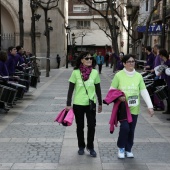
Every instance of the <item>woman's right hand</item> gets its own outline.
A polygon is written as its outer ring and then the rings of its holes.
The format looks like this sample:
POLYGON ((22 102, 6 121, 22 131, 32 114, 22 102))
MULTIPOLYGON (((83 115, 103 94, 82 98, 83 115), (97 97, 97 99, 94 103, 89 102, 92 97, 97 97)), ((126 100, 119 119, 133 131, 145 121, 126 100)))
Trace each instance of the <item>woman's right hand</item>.
POLYGON ((68 111, 73 107, 70 106, 66 106, 66 111, 68 111))
POLYGON ((122 102, 125 102, 126 99, 125 96, 121 96, 120 98, 119 96, 119 100, 122 102))

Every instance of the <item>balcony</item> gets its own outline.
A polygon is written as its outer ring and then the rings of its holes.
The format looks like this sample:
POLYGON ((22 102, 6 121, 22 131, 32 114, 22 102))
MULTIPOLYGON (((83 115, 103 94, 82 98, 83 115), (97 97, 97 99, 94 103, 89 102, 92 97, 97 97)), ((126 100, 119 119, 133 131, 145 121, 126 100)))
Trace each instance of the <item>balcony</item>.
POLYGON ((154 22, 157 21, 161 19, 159 14, 154 14, 152 18, 153 23, 154 22))

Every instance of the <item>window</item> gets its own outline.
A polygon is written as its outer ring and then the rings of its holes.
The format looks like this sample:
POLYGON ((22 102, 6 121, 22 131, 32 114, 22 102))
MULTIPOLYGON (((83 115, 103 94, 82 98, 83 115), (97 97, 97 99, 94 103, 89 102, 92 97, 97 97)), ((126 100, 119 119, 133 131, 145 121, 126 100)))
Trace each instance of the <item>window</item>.
POLYGON ((77 21, 77 28, 82 29, 86 29, 84 28, 89 29, 90 27, 90 21, 77 21))
POLYGON ((103 3, 99 4, 100 3, 94 3, 93 6, 95 8, 98 10, 106 10, 107 6, 107 3, 103 3))
POLYGON ((85 5, 73 5, 73 12, 76 13, 85 13, 89 12, 89 7, 85 5))
POLYGON ((148 7, 149 3, 148 5, 148 0, 146 0, 146 11, 148 11, 148 7))

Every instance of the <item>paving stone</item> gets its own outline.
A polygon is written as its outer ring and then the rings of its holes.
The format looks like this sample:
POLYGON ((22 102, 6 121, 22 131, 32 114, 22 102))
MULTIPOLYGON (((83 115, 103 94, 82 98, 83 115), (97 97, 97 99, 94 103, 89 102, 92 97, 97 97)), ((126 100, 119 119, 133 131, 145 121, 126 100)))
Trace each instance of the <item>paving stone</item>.
POLYGON ((19 125, 9 125, 5 130, 0 133, 0 138, 33 138, 59 138, 63 137, 65 131, 65 127, 59 125, 57 126, 43 126, 39 125, 35 126, 19 125))
POLYGON ((57 112, 53 112, 53 114, 47 114, 43 115, 45 114, 41 115, 36 113, 32 115, 25 113, 27 114, 24 114, 17 116, 13 122, 12 123, 12 124, 17 123, 24 123, 22 124, 31 123, 37 123, 37 124, 45 122, 46 123, 54 123, 54 119, 55 119, 58 113, 57 112))
MULTIPOLYGON (((170 147, 169 143, 135 143, 132 150, 134 154, 135 158, 133 159, 128 159, 122 160, 130 163, 134 163, 137 161, 140 163, 169 163, 170 153, 170 147), (166 152, 165 150, 166 147, 166 152), (147 152, 148 151, 150 152, 147 152)), ((113 163, 119 161, 117 157, 117 148, 116 144, 103 142, 99 142, 98 144, 99 148, 99 151, 101 158, 102 163, 113 163)))

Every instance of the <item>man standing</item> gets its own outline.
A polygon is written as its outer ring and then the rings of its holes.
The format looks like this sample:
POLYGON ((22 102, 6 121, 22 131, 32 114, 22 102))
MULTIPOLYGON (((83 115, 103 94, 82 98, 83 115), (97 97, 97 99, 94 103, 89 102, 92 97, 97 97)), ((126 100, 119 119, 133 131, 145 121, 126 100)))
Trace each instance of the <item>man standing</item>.
POLYGON ((102 66, 104 63, 104 58, 101 54, 101 52, 98 53, 100 54, 96 57, 96 61, 98 65, 99 70, 99 74, 101 74, 102 66))
POLYGON ((60 68, 60 63, 61 59, 58 53, 56 58, 57 62, 57 68, 60 68))
POLYGON ((154 63, 155 57, 153 53, 152 54, 152 50, 151 46, 147 46, 145 49, 145 51, 147 54, 146 65, 144 67, 145 72, 147 70, 152 70, 154 67, 154 63))

